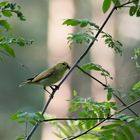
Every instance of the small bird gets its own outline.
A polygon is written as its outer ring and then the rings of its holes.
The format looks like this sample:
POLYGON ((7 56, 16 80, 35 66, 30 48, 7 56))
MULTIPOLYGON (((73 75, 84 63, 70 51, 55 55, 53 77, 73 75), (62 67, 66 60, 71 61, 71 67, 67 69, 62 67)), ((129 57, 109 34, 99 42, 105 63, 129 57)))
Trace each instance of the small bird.
POLYGON ((32 78, 26 79, 28 80, 24 82, 19 85, 19 87, 23 86, 27 84, 33 84, 42 85, 44 90, 45 90, 49 93, 47 89, 45 88, 49 86, 49 88, 50 86, 53 91, 54 88, 52 87, 57 85, 53 85, 60 80, 61 80, 65 73, 67 69, 70 69, 70 67, 67 62, 62 62, 60 63, 59 63, 54 66, 53 67, 46 70, 37 75, 32 78))

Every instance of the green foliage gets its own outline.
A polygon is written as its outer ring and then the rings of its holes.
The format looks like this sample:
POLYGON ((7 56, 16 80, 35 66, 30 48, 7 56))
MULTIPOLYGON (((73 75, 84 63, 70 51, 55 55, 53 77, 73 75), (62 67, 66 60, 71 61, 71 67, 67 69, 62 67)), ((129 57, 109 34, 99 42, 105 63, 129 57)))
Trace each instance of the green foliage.
POLYGON ((108 101, 112 99, 113 95, 114 93, 115 95, 115 90, 109 86, 104 89, 107 90, 107 99, 108 101))
MULTIPOLYGON (((82 19, 84 20, 80 19, 68 19, 64 21, 63 24, 69 26, 69 25, 74 26, 80 25, 78 26, 82 27, 82 30, 80 32, 76 33, 70 33, 67 38, 70 49, 74 43, 81 44, 85 43, 89 44, 92 41, 97 39, 94 37, 94 33, 95 31, 99 31, 99 26, 92 22, 88 20, 82 19)), ((102 37, 103 38, 105 38, 105 44, 107 44, 110 48, 114 49, 115 52, 120 54, 121 56, 122 54, 122 44, 118 41, 113 39, 112 36, 107 33, 106 33, 102 31, 101 33, 103 34, 102 37)))
POLYGON ((133 5, 131 6, 129 10, 129 14, 130 16, 134 16, 135 14, 136 17, 140 17, 140 9, 139 0, 135 0, 134 2, 133 0, 133 5))
POLYGON ((72 112, 76 112, 78 113, 78 117, 87 118, 98 118, 94 120, 81 120, 79 121, 80 125, 84 123, 86 128, 89 128, 98 122, 102 119, 108 116, 109 115, 110 115, 112 110, 116 110, 117 108, 115 103, 113 102, 100 102, 100 103, 95 101, 91 98, 90 97, 88 98, 83 98, 79 96, 75 96, 71 101, 71 105, 69 109, 71 113, 72 112))
POLYGON ((104 140, 105 137, 105 139, 118 140, 123 140, 125 139, 130 140, 134 140, 134 136, 132 128, 137 132, 140 133, 139 129, 140 127, 140 118, 135 118, 131 116, 128 116, 124 114, 120 114, 116 117, 120 120, 115 120, 110 124, 104 125, 106 126, 101 127, 101 138, 98 139, 100 140, 104 140))
POLYGON ((116 121, 111 124, 104 126, 101 128, 102 132, 101 133, 101 138, 100 136, 99 140, 105 140, 109 139, 114 140, 134 140, 133 132, 131 132, 130 128, 124 123, 121 121, 116 121))
POLYGON ((19 137, 15 139, 17 140, 25 140, 25 137, 23 136, 19 136, 19 137))
POLYGON ((102 9, 104 13, 106 13, 110 7, 111 5, 111 1, 113 0, 104 0, 103 2, 102 9))
POLYGON ((10 24, 5 20, 0 20, 0 26, 6 29, 7 30, 11 29, 10 28, 10 24))
POLYGON ((121 4, 120 0, 112 0, 113 4, 116 6, 120 6, 121 4))
POLYGON ((87 27, 88 25, 91 26, 92 26, 98 29, 99 27, 99 26, 92 22, 86 19, 66 19, 65 21, 64 19, 63 25, 65 25, 70 26, 68 25, 73 26, 77 26, 78 25, 83 28, 83 27, 87 27))
POLYGON ((129 93, 129 97, 133 100, 136 100, 139 96, 140 98, 140 81, 136 83, 135 83, 131 89, 129 93))
MULTIPOLYGON (((78 121, 67 121, 64 123, 57 122, 55 125, 57 131, 54 132, 54 134, 58 137, 62 139, 65 138, 70 138, 75 135, 78 134, 82 133, 85 129, 85 124, 83 123, 81 123, 77 120, 78 121), (78 124, 80 123, 80 125, 78 124)), ((94 129, 91 131, 91 135, 90 133, 85 136, 87 137, 83 136, 79 138, 76 139, 80 140, 85 140, 85 138, 89 140, 94 140, 92 139, 96 140, 97 137, 96 136, 97 132, 99 131, 100 127, 96 127, 96 129, 94 129)))
POLYGON ((72 45, 76 43, 77 44, 89 43, 93 40, 95 40, 93 31, 91 30, 94 30, 90 28, 92 28, 97 29, 95 30, 99 29, 99 26, 92 22, 86 19, 66 19, 63 23, 63 25, 72 26, 78 26, 78 25, 83 29, 79 32, 75 33, 70 33, 67 38, 70 49, 72 46, 72 45))
POLYGON ((2 60, 2 56, 3 54, 6 55, 13 57, 15 57, 15 53, 13 47, 16 46, 23 46, 32 44, 32 41, 28 41, 21 37, 15 37, 10 35, 9 37, 7 30, 8 32, 11 28, 10 25, 8 21, 9 18, 13 17, 13 14, 17 14, 16 15, 19 19, 23 21, 25 20, 24 16, 20 10, 21 10, 20 6, 15 3, 11 3, 7 1, 2 1, 4 2, 0 2, 0 25, 1 29, 0 38, 0 53, 1 53, 0 57, 2 60))
POLYGON ((10 36, 6 37, 2 36, 1 38, 0 36, 0 53, 5 54, 9 56, 15 57, 15 53, 12 47, 13 46, 17 45, 22 47, 26 45, 31 45, 32 43, 32 41, 28 41, 23 38, 19 37, 16 38, 11 36, 10 38, 10 36))
MULTIPOLYGON (((82 140, 86 139, 91 140, 95 139, 96 140, 134 140, 134 136, 133 131, 140 133, 140 119, 138 116, 137 118, 124 114, 120 114, 121 111, 119 111, 116 103, 110 101, 114 95, 115 97, 120 92, 112 88, 111 86, 107 85, 107 79, 106 81, 106 85, 101 83, 98 79, 97 81, 104 86, 107 91, 107 102, 100 102, 94 101, 91 97, 87 98, 83 98, 78 95, 76 91, 73 92, 74 98, 70 100, 71 104, 69 111, 76 114, 77 118, 83 118, 85 119, 74 120, 62 122, 55 121, 54 124, 58 130, 55 134, 61 138, 66 138, 64 137, 70 138, 75 135, 80 134, 89 130, 88 134, 84 135, 78 139, 82 140), (107 123, 102 123, 101 121, 106 122, 107 123), (99 126, 101 123, 101 127, 99 126)), ((92 45, 91 41, 94 45, 93 41, 97 40, 94 35, 96 31, 96 38, 100 33, 105 40, 105 43, 117 53, 122 54, 122 44, 118 41, 114 39, 110 34, 106 33, 100 29, 98 25, 86 19, 68 19, 63 22, 63 25, 72 26, 76 26, 80 27, 80 32, 74 33, 69 34, 67 38, 70 48, 73 43, 82 44, 84 43, 92 45)), ((0 19, 0 25, 3 29, 7 31, 10 29, 10 25, 7 20, 7 18, 11 18, 15 13, 20 20, 25 20, 24 16, 20 11, 20 7, 14 3, 5 2, 1 2, 0 5, 1 12, 0 17, 5 19, 0 19)), ((38 112, 36 113, 32 113, 19 111, 14 114, 11 118, 21 124, 28 124, 35 125, 44 121, 51 122, 51 120, 47 121, 48 115, 45 116, 38 112)), ((8 55, 14 57, 15 55, 14 51, 11 47, 11 45, 15 45, 24 46, 27 44, 32 44, 32 41, 25 41, 23 38, 7 37, 4 36, 0 38, 0 52, 8 55)), ((108 77, 112 79, 109 72, 102 67, 101 65, 92 63, 88 63, 81 66, 84 71, 90 71, 92 70, 100 72, 105 78, 108 77)), ((120 4, 120 0, 104 0, 102 7, 103 12, 106 13, 110 8, 113 3, 116 9, 124 7, 120 4)), ((130 16, 136 15, 139 18, 140 14, 139 0, 134 1, 127 1, 131 4, 129 12, 130 16)), ((140 96, 140 81, 133 86, 129 95, 130 95, 133 100, 140 96)), ((138 59, 140 55, 140 49, 136 48, 134 53, 135 53, 133 58, 136 62, 137 66, 139 66, 138 59)), ((21 136, 16 140, 23 140, 25 136, 21 136)), ((118 98, 122 103, 124 102, 118 96, 118 98)), ((104 27, 104 23, 103 25, 100 27, 104 27)), ((126 109, 129 109, 127 105, 126 109)))
MULTIPOLYGON (((140 119, 138 118, 134 118, 130 116, 128 116, 124 114, 119 114, 121 115, 117 116, 116 120, 110 121, 103 126, 102 127, 98 127, 95 129, 91 130, 85 137, 83 136, 79 138, 81 140, 86 138, 87 139, 93 139, 97 138, 99 140, 109 140, 107 139, 116 140, 134 140, 134 132, 132 129, 132 128, 138 132, 138 134, 140 129, 139 122, 140 124, 140 119)), ((56 124, 57 132, 55 132, 56 136, 57 136, 60 138, 69 138, 77 134, 79 134, 85 131, 85 123, 82 123, 80 127, 78 124, 79 124, 79 121, 73 122, 75 121, 67 121, 64 123, 58 123, 56 124)))
MULTIPOLYGON (((105 118, 106 118, 110 115, 112 110, 116 111, 115 110, 117 109, 116 104, 117 103, 111 102, 100 102, 100 103, 95 101, 91 98, 83 98, 79 96, 75 96, 74 98, 69 101, 71 101, 71 105, 69 109, 69 110, 75 114, 77 114, 77 118, 93 118, 93 120, 89 119, 85 120, 78 120, 74 121, 72 120, 66 121, 62 123, 63 122, 57 122, 56 121, 55 126, 57 129, 58 130, 54 133, 60 138, 66 138, 64 137, 70 138, 70 137, 81 133, 92 127, 98 123, 105 118)), ((100 130, 100 127, 97 127, 91 131, 92 132, 85 136, 88 139, 98 138, 100 130)), ((85 139, 85 137, 84 136, 79 138, 80 140, 85 139)), ((74 94, 76 94, 76 91, 74 91, 74 94)))
POLYGON ((133 0, 132 2, 136 5, 138 5, 140 0, 133 0))
POLYGON ((102 10, 105 14, 109 9, 111 7, 111 3, 112 3, 116 6, 119 6, 120 5, 120 1, 118 0, 105 0, 103 1, 102 10))
POLYGON ((132 58, 135 62, 136 63, 136 67, 139 68, 140 68, 139 60, 140 58, 140 48, 135 48, 134 51, 134 56, 132 58))
POLYGON ((16 15, 19 19, 24 21, 25 19, 25 18, 23 14, 20 10, 21 10, 21 7, 15 3, 11 3, 7 1, 3 1, 5 2, 0 2, 0 8, 1 10, 0 17, 8 17, 8 18, 13 16, 13 13, 16 14, 16 15))
POLYGON ((130 16, 132 16, 136 14, 138 7, 139 6, 131 6, 129 12, 130 16))
POLYGON ((95 38, 93 36, 87 33, 83 32, 78 32, 80 33, 73 33, 69 34, 68 38, 67 36, 68 42, 69 45, 70 43, 69 47, 71 48, 72 44, 77 43, 78 44, 89 43, 95 38))
POLYGON ((110 77, 108 78, 113 79, 108 71, 104 69, 101 65, 92 63, 88 63, 81 66, 81 68, 85 71, 91 71, 92 70, 101 72, 101 75, 106 77, 110 77))
POLYGON ((11 119, 19 123, 20 124, 31 123, 29 124, 35 125, 35 124, 44 120, 44 116, 39 113, 40 112, 32 113, 27 112, 19 111, 17 112, 11 116, 11 119))
POLYGON ((123 47, 122 43, 121 43, 118 41, 113 39, 112 36, 107 33, 103 32, 102 31, 103 35, 102 38, 105 38, 105 44, 109 45, 107 46, 109 47, 113 49, 114 49, 115 52, 120 54, 121 56, 122 54, 122 45, 123 47))

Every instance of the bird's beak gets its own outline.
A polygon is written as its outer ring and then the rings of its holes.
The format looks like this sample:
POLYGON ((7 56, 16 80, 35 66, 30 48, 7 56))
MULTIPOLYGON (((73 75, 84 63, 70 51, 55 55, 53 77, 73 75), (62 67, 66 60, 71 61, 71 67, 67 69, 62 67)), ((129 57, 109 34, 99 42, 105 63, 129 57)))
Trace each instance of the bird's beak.
POLYGON ((67 68, 70 69, 70 67, 71 66, 67 65, 67 68))

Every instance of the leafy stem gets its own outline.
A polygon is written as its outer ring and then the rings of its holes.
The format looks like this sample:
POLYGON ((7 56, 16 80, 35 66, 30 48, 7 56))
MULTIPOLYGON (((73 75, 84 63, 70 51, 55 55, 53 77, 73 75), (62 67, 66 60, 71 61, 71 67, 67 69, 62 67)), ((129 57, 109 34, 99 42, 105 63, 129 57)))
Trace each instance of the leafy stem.
POLYGON ((109 116, 95 125, 87 130, 75 136, 69 138, 65 138, 62 140, 72 140, 77 138, 86 134, 96 127, 103 123, 108 119, 111 118, 117 114, 124 111, 125 110, 136 104, 140 102, 140 99, 132 103, 121 109, 117 111, 113 114, 109 116))

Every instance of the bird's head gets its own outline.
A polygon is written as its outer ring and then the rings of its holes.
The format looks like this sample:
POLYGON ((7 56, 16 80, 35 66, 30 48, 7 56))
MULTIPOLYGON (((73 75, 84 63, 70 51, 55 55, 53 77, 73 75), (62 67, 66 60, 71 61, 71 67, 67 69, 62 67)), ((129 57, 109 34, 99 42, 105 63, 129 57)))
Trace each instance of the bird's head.
POLYGON ((57 64, 57 68, 64 70, 70 69, 70 67, 68 63, 66 62, 62 62, 57 64))

